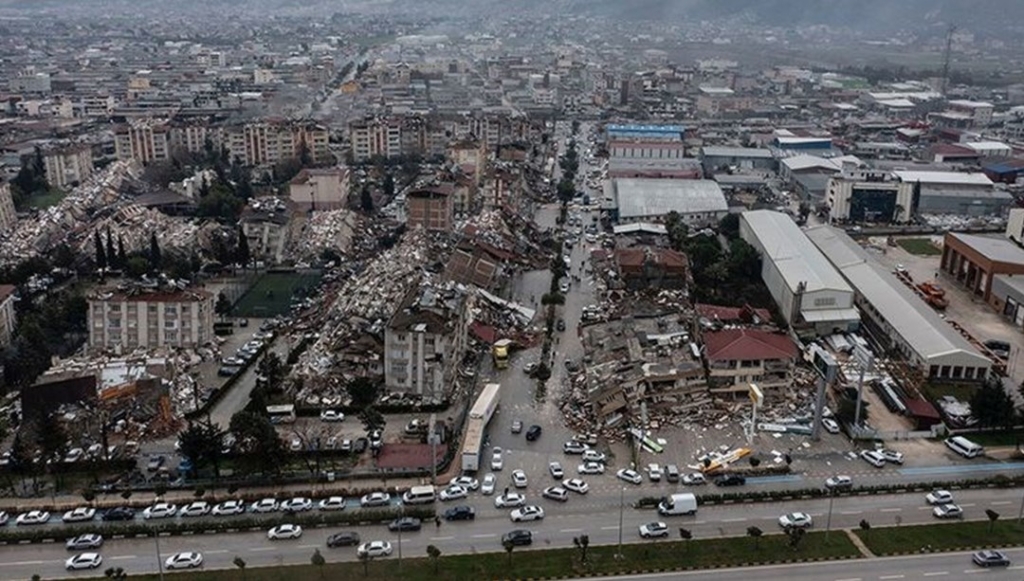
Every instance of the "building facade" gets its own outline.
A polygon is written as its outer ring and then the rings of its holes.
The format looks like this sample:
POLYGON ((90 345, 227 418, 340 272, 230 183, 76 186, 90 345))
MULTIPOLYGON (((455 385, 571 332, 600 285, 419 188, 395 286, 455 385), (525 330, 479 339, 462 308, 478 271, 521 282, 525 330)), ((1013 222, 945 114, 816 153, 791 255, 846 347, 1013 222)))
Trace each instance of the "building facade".
POLYGON ((94 169, 91 146, 85 144, 80 144, 51 150, 43 153, 44 164, 47 181, 51 186, 63 189, 69 189, 84 181, 93 174, 94 169))
POLYGON ((134 160, 144 164, 166 161, 170 159, 171 152, 170 137, 170 126, 165 122, 148 119, 120 126, 115 129, 115 150, 117 158, 121 160, 134 160))
POLYGON ((14 228, 17 222, 17 214, 13 202, 12 194, 9 182, 0 181, 0 233, 6 233, 14 228))
POLYGON ((763 389, 783 388, 791 385, 794 366, 800 354, 799 349, 787 335, 760 330, 739 328, 704 333, 705 354, 708 364, 708 381, 712 393, 728 393, 739 396, 746 395, 752 382, 763 389))
POLYGON ((913 205, 914 184, 894 179, 891 172, 845 168, 841 173, 830 178, 828 184, 825 198, 829 208, 830 219, 854 223, 865 222, 885 223, 910 221, 913 205))
POLYGON ((331 168, 329 169, 303 169, 289 184, 289 199, 301 210, 332 210, 344 208, 348 200, 349 179, 349 171, 345 168, 331 168))
POLYGON ((12 340, 17 320, 14 307, 16 286, 12 285, 0 285, 0 347, 9 346, 12 340))
POLYGON ((1007 239, 951 232, 947 232, 944 238, 941 269, 970 292, 988 302, 990 301, 994 276, 999 275, 1024 275, 1024 250, 1007 239))
POLYGON ((199 347, 213 340, 214 300, 213 294, 200 289, 166 290, 137 288, 128 291, 114 290, 99 290, 88 297, 89 311, 89 348, 95 350, 130 350, 135 348, 180 347, 199 347))
POLYGON ((411 228, 421 227, 429 231, 451 232, 453 226, 453 199, 454 187, 448 183, 436 186, 410 191, 406 197, 406 204, 407 226, 411 228))

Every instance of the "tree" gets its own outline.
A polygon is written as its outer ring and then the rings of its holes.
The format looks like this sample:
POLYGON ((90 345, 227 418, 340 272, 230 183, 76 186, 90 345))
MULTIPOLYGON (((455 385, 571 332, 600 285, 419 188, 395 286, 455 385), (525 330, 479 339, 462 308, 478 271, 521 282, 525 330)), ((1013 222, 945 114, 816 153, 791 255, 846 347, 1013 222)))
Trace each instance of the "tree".
POLYGON ((239 556, 235 556, 233 560, 233 564, 240 570, 242 571, 242 576, 244 581, 246 578, 246 565, 247 565, 246 561, 239 556))
POLYGON ((181 456, 190 460, 192 465, 192 470, 190 476, 194 477, 202 467, 213 466, 215 475, 219 476, 219 464, 224 434, 218 425, 197 421, 192 423, 179 435, 180 451, 181 456))
POLYGON ((105 569, 104 573, 105 577, 118 581, 122 581, 127 578, 127 573, 120 567, 112 568, 105 569))
POLYGON ((386 421, 382 413, 373 406, 370 406, 363 409, 359 414, 359 418, 368 432, 372 432, 378 430, 382 430, 386 423, 386 421))
POLYGON ((989 521, 988 533, 991 534, 995 524, 1000 515, 995 511, 991 509, 986 509, 985 513, 989 521))
POLYGON ((809 203, 805 201, 800 203, 798 211, 801 223, 806 222, 808 217, 810 214, 812 209, 809 203))
POLYGON ((750 280, 755 280, 759 278, 761 274, 761 258, 756 249, 744 240, 740 238, 736 238, 730 242, 729 252, 727 264, 728 269, 735 278, 750 280))
POLYGON ((439 558, 442 553, 440 549, 434 545, 432 543, 426 547, 426 551, 429 558, 433 561, 435 574, 438 574, 439 558))
POLYGON ((374 209, 374 204, 371 190, 368 184, 364 184, 360 193, 360 205, 362 210, 367 213, 372 213, 374 209))
POLYGON ((508 539, 502 540, 502 545, 508 556, 508 565, 511 570, 512 564, 512 556, 515 546, 513 542, 508 539))
POLYGON ((747 527, 747 535, 753 538, 755 543, 755 550, 759 550, 759 538, 763 535, 763 531, 759 528, 755 526, 747 527))
POLYGON ((589 546, 589 536, 585 534, 573 538, 573 542, 576 547, 580 550, 581 556, 581 560, 583 563, 587 563, 587 550, 589 546))
POLYGON ((156 272, 160 270, 162 261, 161 252, 156 233, 155 231, 151 233, 150 242, 149 259, 151 271, 156 272))
POLYGON ((389 173, 385 175, 382 187, 383 192, 387 199, 391 199, 395 194, 395 181, 392 175, 389 173))
POLYGON ((720 234, 731 240, 737 239, 739 236, 739 214, 733 213, 729 213, 720 220, 718 229, 720 234))
POLYGON ((238 242, 236 250, 236 262, 241 265, 245 270, 251 261, 250 250, 248 240, 241 225, 239 225, 237 230, 238 242))
POLYGON ((118 267, 123 269, 127 263, 127 258, 123 241, 123 237, 119 233, 117 240, 117 259, 118 267))
POLYGON ((320 575, 321 579, 324 577, 323 570, 326 561, 317 547, 313 553, 310 560, 312 565, 318 568, 320 575))
POLYGON ((788 538, 790 545, 795 551, 806 533, 806 529, 799 527, 786 527, 785 532, 788 538))
POLYGON ((760 465, 761 461, 757 456, 751 456, 749 459, 749 463, 752 468, 756 468, 760 465))
POLYGON ((258 377, 257 381, 263 383, 269 391, 276 391, 280 390, 286 375, 287 371, 280 357, 276 352, 268 351, 260 361, 257 370, 258 377))
POLYGON ((117 262, 117 256, 110 227, 106 228, 106 254, 108 265, 114 268, 118 268, 121 266, 117 262))
POLYGON ((287 454, 285 447, 276 430, 264 412, 260 413, 244 410, 233 414, 230 423, 230 431, 235 438, 235 445, 243 464, 251 470, 255 470, 265 475, 278 473, 287 460, 287 454))
POLYGON ((346 386, 346 390, 352 401, 352 406, 360 409, 365 408, 374 404, 379 396, 380 390, 380 383, 373 379, 366 377, 356 377, 349 381, 346 386))
POLYGON ((230 313, 232 309, 232 304, 224 292, 220 292, 218 295, 217 301, 215 305, 215 312, 223 318, 226 318, 230 313))
POLYGON ((97 229, 94 233, 95 259, 97 269, 101 270, 106 269, 108 265, 105 249, 99 232, 97 229))
POLYGON ((148 271, 150 263, 145 257, 136 255, 138 256, 133 256, 126 261, 124 269, 125 274, 131 277, 136 278, 140 277, 148 271))
POLYGON ((664 217, 664 223, 670 245, 673 249, 680 251, 685 248, 688 235, 688 226, 683 222, 680 214, 675 211, 671 211, 664 217))
POLYGON ((693 537, 693 533, 688 529, 680 527, 679 532, 680 538, 686 542, 686 547, 687 553, 689 550, 689 542, 693 537))
POLYGON ((977 420, 980 427, 1011 427, 1015 418, 1014 405, 1012 398, 1004 389, 1000 378, 996 376, 986 379, 971 398, 970 403, 972 414, 977 420))
POLYGON ((870 523, 866 519, 862 519, 859 524, 860 529, 864 532, 866 540, 869 532, 871 528, 870 523))
POLYGON ((62 462, 68 451, 68 434, 63 424, 56 413, 50 413, 40 417, 37 432, 37 444, 41 450, 44 461, 51 460, 56 464, 62 462))

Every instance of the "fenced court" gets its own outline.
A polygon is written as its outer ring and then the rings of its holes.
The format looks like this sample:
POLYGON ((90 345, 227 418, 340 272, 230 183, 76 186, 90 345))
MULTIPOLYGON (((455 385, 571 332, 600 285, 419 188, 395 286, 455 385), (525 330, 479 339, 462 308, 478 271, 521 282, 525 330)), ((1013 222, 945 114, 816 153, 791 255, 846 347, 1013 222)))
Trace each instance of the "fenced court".
POLYGON ((237 317, 266 318, 288 313, 292 303, 292 298, 297 292, 302 293, 320 280, 321 273, 317 271, 274 271, 261 274, 249 289, 235 303, 232 314, 237 317))

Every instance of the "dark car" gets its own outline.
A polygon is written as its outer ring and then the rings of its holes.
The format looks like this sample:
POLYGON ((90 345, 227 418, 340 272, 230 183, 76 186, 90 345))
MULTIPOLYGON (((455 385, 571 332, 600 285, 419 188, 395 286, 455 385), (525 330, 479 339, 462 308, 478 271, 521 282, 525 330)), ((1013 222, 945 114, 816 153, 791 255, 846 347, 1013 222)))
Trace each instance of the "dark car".
POLYGON ((723 475, 714 479, 714 483, 718 486, 740 486, 745 484, 746 480, 744 476, 733 474, 728 475, 723 475))
POLYGON ((519 546, 532 545, 532 531, 518 529, 509 532, 502 536, 502 544, 509 542, 513 545, 519 546))
POLYGON ((135 514, 135 510, 129 507, 122 506, 120 507, 115 507, 108 510, 102 515, 102 520, 107 521, 125 521, 134 519, 135 514))
POLYGON ((972 559, 975 564, 983 567, 1000 566, 1010 566, 1010 561, 1004 554, 999 551, 991 550, 984 550, 982 551, 976 552, 972 555, 972 559))
POLYGON ((561 319, 560 318, 557 322, 556 327, 557 331, 561 332, 566 330, 566 326, 565 321, 561 319))
POLYGON ((444 516, 445 520, 451 521, 462 520, 475 520, 475 510, 469 506, 455 506, 445 511, 444 516))
POLYGON ((422 526, 421 520, 414 517, 402 517, 392 521, 392 522, 388 524, 388 529, 393 532, 400 531, 406 532, 409 531, 419 531, 422 526))
POLYGON ((537 425, 532 425, 527 431, 525 436, 527 441, 535 441, 540 437, 542 430, 541 426, 537 425))
POLYGON ((241 367, 237 366, 230 366, 226 365, 222 366, 218 369, 218 376, 223 377, 231 377, 235 375, 241 371, 241 367))
POLYGON ((574 373, 580 369, 578 364, 570 359, 566 359, 564 363, 566 370, 570 372, 570 373, 574 373))
POLYGON ((333 548, 336 547, 351 546, 359 544, 361 539, 358 533, 354 532, 341 532, 329 536, 326 541, 327 547, 333 548))
POLYGON ((360 437, 355 440, 353 446, 353 452, 356 454, 361 454, 366 451, 369 446, 369 440, 364 437, 360 437))
POLYGON ((1010 344, 1004 341, 996 340, 989 340, 984 342, 985 346, 996 355, 1004 359, 1008 358, 1011 348, 1010 344))

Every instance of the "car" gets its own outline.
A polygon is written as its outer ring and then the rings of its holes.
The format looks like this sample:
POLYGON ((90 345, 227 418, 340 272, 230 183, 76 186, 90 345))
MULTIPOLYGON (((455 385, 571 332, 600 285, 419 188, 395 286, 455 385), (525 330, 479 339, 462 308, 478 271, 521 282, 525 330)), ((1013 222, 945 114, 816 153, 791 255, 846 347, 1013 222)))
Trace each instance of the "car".
POLYGON ((45 524, 50 518, 50 512, 39 510, 33 510, 19 515, 15 521, 17 525, 22 525, 45 524))
POLYGON ((538 506, 531 505, 513 510, 510 514, 510 518, 512 522, 522 522, 538 520, 542 520, 544 517, 544 510, 538 506))
POLYGON ((564 363, 566 370, 572 373, 579 371, 580 367, 574 361, 570 359, 566 359, 564 363))
POLYGON ((502 544, 509 543, 515 546, 526 546, 532 544, 533 536, 531 531, 525 530, 514 530, 503 535, 501 539, 502 544))
POLYGON ((203 555, 198 552, 180 552, 168 557, 165 562, 165 567, 169 570, 199 568, 203 563, 203 555))
POLYGON ((904 462, 904 457, 902 453, 894 450, 883 449, 879 452, 885 460, 888 462, 902 465, 904 462))
POLYGON ((564 476, 564 471, 559 462, 553 461, 549 463, 549 472, 553 478, 557 480, 561 480, 564 476))
POLYGON ((321 421, 328 422, 339 422, 344 421, 345 417, 344 413, 334 410, 323 410, 320 414, 321 421))
POLYGON ((825 488, 832 490, 848 490, 852 488, 853 485, 851 476, 841 475, 836 475, 825 480, 825 488))
POLYGON ((936 490, 926 495, 926 502, 930 505, 936 505, 949 504, 953 502, 953 496, 948 490, 936 490))
POLYGON ((109 509, 104 512, 102 518, 103 521, 125 521, 134 519, 135 515, 135 510, 129 507, 123 506, 122 506, 109 509))
POLYGON ((513 491, 507 491, 504 493, 496 497, 494 503, 496 508, 510 508, 521 507, 525 505, 525 496, 513 491))
POLYGON ((408 435, 413 435, 425 433, 429 430, 429 421, 418 418, 414 418, 407 423, 404 428, 404 433, 408 435))
POLYGON ((272 498, 265 498, 253 503, 250 510, 254 513, 261 514, 275 512, 279 510, 279 505, 276 499, 272 498))
POLYGON ((570 288, 569 282, 563 281, 559 283, 559 289, 562 294, 565 294, 569 292, 570 288))
POLYGON ((522 432, 524 426, 522 421, 517 419, 518 420, 514 420, 511 426, 511 434, 518 434, 522 432))
POLYGON ((475 491, 479 489, 480 485, 478 480, 469 476, 464 475, 454 478, 449 484, 455 484, 463 487, 469 491, 475 491))
POLYGON ((331 534, 326 540, 326 545, 330 548, 358 545, 360 542, 360 537, 358 533, 350 531, 331 534))
POLYGON ((579 474, 603 474, 605 471, 605 465, 598 462, 585 462, 582 464, 578 465, 577 470, 579 474))
POLYGON ((563 444, 563 451, 565 454, 578 455, 583 454, 589 449, 586 445, 578 441, 574 440, 570 440, 563 444))
POLYGON ((376 507, 387 506, 390 502, 390 494, 386 492, 372 492, 360 498, 360 507, 376 507))
POLYGON ((707 483, 707 480, 704 474, 699 472, 693 472, 685 475, 681 478, 681 483, 688 485, 703 485, 707 483))
POLYGON ((241 514, 245 512, 245 503, 241 500, 227 500, 214 506, 211 511, 214 516, 225 516, 241 514))
POLYGON ((572 478, 562 482, 561 486, 570 491, 580 494, 586 494, 589 490, 589 486, 584 480, 577 478, 572 478))
POLYGON ((66 463, 73 463, 77 462, 82 459, 85 455, 85 449, 77 447, 69 450, 66 455, 63 461, 66 463))
POLYGON ((388 530, 394 532, 402 532, 419 531, 422 527, 422 521, 418 518, 408 516, 404 516, 393 520, 388 525, 388 530))
POLYGON ((961 507, 955 504, 949 503, 951 504, 943 504, 933 508, 933 514, 936 518, 945 519, 949 519, 954 518, 959 519, 963 519, 963 511, 961 507))
POLYGON ((280 503, 279 510, 286 512, 303 512, 312 510, 313 506, 313 503, 311 499, 303 497, 294 497, 280 503))
POLYGON ((246 364, 245 360, 234 356, 222 358, 221 364, 225 367, 240 367, 246 364))
POLYGON ((211 508, 208 502, 202 501, 195 501, 181 508, 179 512, 179 516, 186 517, 192 517, 205 516, 211 512, 211 508))
POLYGON ((460 505, 447 509, 443 515, 444 519, 448 521, 465 520, 475 520, 475 511, 471 506, 460 505))
POLYGON ((392 554, 393 550, 391 543, 387 541, 373 541, 357 546, 357 556, 365 558, 372 558, 389 556, 392 554))
POLYGON ((1001 566, 1010 566, 1010 561, 1002 552, 994 550, 984 550, 972 553, 972 561, 977 565, 982 567, 1001 566))
POLYGON ((289 446, 289 450, 295 452, 303 450, 303 445, 302 441, 299 437, 295 437, 290 440, 289 446))
POLYGON ((486 495, 490 495, 494 493, 496 482, 496 476, 492 473, 488 473, 484 478, 481 485, 481 494, 486 495))
POLYGON ((369 440, 364 437, 359 437, 354 440, 352 450, 353 453, 358 455, 364 453, 368 449, 369 445, 369 440))
POLYGON ((147 471, 154 472, 160 469, 164 465, 166 458, 161 455, 151 458, 147 464, 147 471))
POLYGON ((647 470, 649 478, 653 482, 660 482, 663 475, 663 471, 659 464, 653 463, 648 465, 647 470))
POLYGON ((663 537, 668 537, 669 533, 669 527, 663 522, 658 521, 639 526, 639 533, 640 537, 645 539, 663 537))
POLYGON ((860 453, 860 457, 867 462, 877 468, 882 468, 885 466, 886 462, 885 458, 878 452, 873 450, 864 450, 860 453))
POLYGON ((89 552, 75 555, 67 559, 65 563, 66 570, 71 570, 94 569, 99 567, 102 563, 102 557, 97 553, 89 552))
POLYGON ((617 470, 616 477, 626 482, 636 485, 640 485, 642 482, 642 476, 637 472, 631 469, 624 469, 617 470))
POLYGON ((440 500, 445 501, 463 499, 468 496, 468 492, 466 488, 456 484, 450 484, 449 486, 440 492, 439 496, 440 500))
POLYGON ((511 477, 513 485, 517 488, 526 488, 528 485, 528 480, 526 475, 524 471, 519 469, 513 471, 511 477))
POLYGON ((302 534, 302 530, 301 525, 286 523, 274 527, 269 530, 267 534, 268 540, 273 540, 296 539, 300 538, 302 534))
POLYGON ((810 528, 813 523, 813 519, 809 514, 801 512, 794 512, 780 516, 778 520, 779 524, 782 528, 810 528))
POLYGON ((582 460, 585 462, 598 462, 602 463, 606 462, 607 458, 605 454, 592 449, 588 449, 582 453, 582 460))
POLYGON ((745 476, 734 474, 727 474, 716 477, 714 480, 715 485, 723 487, 734 486, 740 486, 745 484, 746 480, 745 476))
POLYGON ((103 538, 101 535, 92 533, 86 533, 70 539, 66 543, 66 548, 69 550, 73 550, 96 549, 102 546, 103 542, 103 538))
POLYGON ((527 375, 531 375, 535 373, 538 368, 538 364, 535 362, 529 362, 524 365, 523 370, 527 375))
POLYGON ((559 319, 556 324, 556 330, 560 332, 564 332, 566 329, 566 325, 564 320, 563 319, 559 319))
POLYGON ((838 423, 834 420, 830 418, 822 418, 821 423, 825 430, 832 434, 840 434, 840 427, 838 423))
POLYGON ((241 371, 241 366, 228 366, 227 365, 219 367, 217 374, 220 377, 231 377, 237 374, 241 371))
POLYGON ((542 432, 541 426, 537 425, 531 425, 527 431, 525 437, 527 441, 536 441, 540 436, 542 432))
POLYGON ((551 486, 544 489, 542 493, 542 497, 561 502, 564 502, 568 500, 568 491, 564 487, 558 486, 551 486))
POLYGON ((89 507, 79 507, 65 513, 62 518, 63 522, 68 523, 90 521, 94 519, 96 513, 96 509, 89 507))
POLYGON ((322 511, 328 511, 345 510, 345 499, 340 496, 332 496, 321 500, 318 504, 318 509, 322 511))
POLYGON ((492 471, 501 471, 503 468, 503 462, 502 449, 499 447, 495 447, 492 452, 491 467, 492 471))

